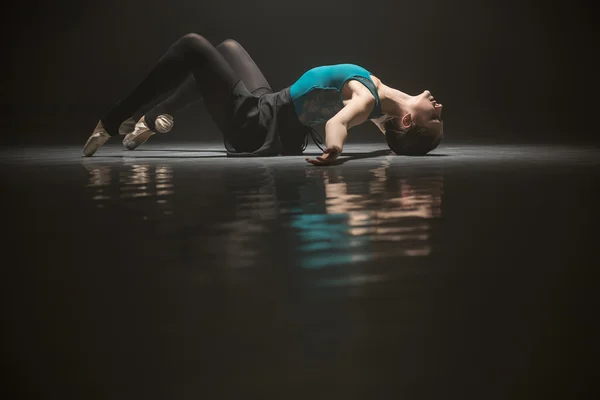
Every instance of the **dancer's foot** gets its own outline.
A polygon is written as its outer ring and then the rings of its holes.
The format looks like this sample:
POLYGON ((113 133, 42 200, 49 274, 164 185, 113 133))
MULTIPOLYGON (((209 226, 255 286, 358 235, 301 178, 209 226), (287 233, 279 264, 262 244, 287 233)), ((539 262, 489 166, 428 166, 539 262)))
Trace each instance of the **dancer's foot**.
MULTIPOLYGON (((90 137, 88 139, 83 149, 83 154, 88 157, 92 156, 110 137, 110 136, 106 131, 101 121, 99 121, 90 137)), ((129 118, 120 125, 119 130, 119 134, 124 135, 134 130, 135 121, 131 118, 129 118)))
POLYGON ((134 131, 135 127, 135 121, 133 118, 129 118, 123 122, 120 126, 118 131, 119 135, 125 135, 130 133, 134 131))
POLYGON ((90 137, 88 139, 83 149, 83 154, 88 157, 92 156, 110 137, 110 136, 106 131, 101 121, 99 121, 90 137))
MULTIPOLYGON (((150 136, 154 135, 156 132, 150 130, 145 121, 145 116, 142 116, 135 126, 135 130, 133 132, 126 135, 123 141, 123 145, 129 150, 133 150, 148 140, 150 136)), ((157 132, 162 133, 166 133, 170 131, 174 124, 172 115, 166 114, 161 114, 156 119, 155 124, 157 132)))

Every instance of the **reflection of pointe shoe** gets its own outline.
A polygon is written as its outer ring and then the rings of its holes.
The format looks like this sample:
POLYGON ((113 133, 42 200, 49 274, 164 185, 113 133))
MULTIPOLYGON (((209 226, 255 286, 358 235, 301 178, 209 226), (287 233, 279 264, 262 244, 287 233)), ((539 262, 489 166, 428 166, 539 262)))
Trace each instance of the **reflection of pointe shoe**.
MULTIPOLYGON (((123 141, 123 145, 129 150, 133 150, 148 140, 150 136, 154 135, 156 132, 149 129, 145 122, 145 116, 142 117, 135 126, 135 130, 133 132, 126 135, 123 141)), ((167 114, 161 114, 156 119, 155 124, 157 133, 166 133, 170 131, 174 124, 172 115, 167 114)))
POLYGON ((87 141, 83 149, 83 154, 88 157, 92 156, 110 137, 110 135, 106 131, 101 121, 99 121, 93 132, 87 141))

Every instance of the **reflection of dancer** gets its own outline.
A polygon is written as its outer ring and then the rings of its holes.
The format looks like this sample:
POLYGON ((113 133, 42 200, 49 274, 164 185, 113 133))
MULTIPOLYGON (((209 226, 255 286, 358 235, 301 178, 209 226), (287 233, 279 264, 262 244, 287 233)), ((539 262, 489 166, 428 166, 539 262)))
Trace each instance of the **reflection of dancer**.
POLYGON ((313 68, 305 73, 292 85, 275 93, 250 56, 237 41, 229 39, 215 47, 205 37, 195 34, 187 34, 175 42, 160 59, 143 81, 124 99, 119 102, 101 118, 83 149, 84 156, 92 156, 112 135, 125 135, 123 142, 128 149, 134 149, 156 132, 166 133, 172 129, 176 112, 202 96, 211 117, 223 135, 228 155, 274 156, 281 154, 301 154, 306 148, 309 134, 323 151, 323 156, 306 160, 317 165, 326 164, 336 159, 341 153, 348 129, 370 119, 386 136, 388 146, 398 154, 425 154, 437 146, 443 135, 441 119, 442 105, 437 103, 427 90, 415 97, 387 86, 363 67, 353 64, 326 65, 313 68), (312 126, 325 121, 326 148, 319 146, 320 140, 312 126), (131 117, 141 107, 155 101, 154 106, 136 123, 131 117))
POLYGON ((110 200, 114 198, 137 198, 157 196, 160 201, 165 200, 174 193, 173 174, 173 168, 169 165, 133 164, 124 164, 127 170, 113 170, 110 165, 95 164, 86 162, 82 164, 89 173, 89 181, 87 186, 95 189, 94 194, 92 199, 96 201, 110 200))
MULTIPOLYGON (((321 172, 324 185, 326 202, 326 215, 321 215, 320 220, 324 222, 322 227, 310 224, 328 237, 331 251, 351 249, 354 259, 371 259, 398 255, 405 256, 423 256, 431 253, 430 234, 431 227, 429 221, 441 217, 441 206, 443 191, 443 175, 407 177, 394 177, 389 175, 389 157, 386 157, 380 167, 370 170, 374 179, 369 179, 369 191, 359 192, 349 190, 345 178, 335 169, 327 169, 321 172), (348 228, 343 232, 338 228, 328 232, 328 225, 335 221, 340 221, 343 217, 348 228), (344 246, 344 242, 332 240, 337 236, 352 242, 352 246, 344 246), (392 247, 385 247, 388 242, 398 242, 392 247), (359 244, 365 241, 370 242, 372 247, 359 244), (374 247, 376 243, 383 243, 382 247, 374 247)), ((305 218, 308 213, 304 213, 300 218, 305 218)), ((314 257, 317 262, 326 262, 314 257)))

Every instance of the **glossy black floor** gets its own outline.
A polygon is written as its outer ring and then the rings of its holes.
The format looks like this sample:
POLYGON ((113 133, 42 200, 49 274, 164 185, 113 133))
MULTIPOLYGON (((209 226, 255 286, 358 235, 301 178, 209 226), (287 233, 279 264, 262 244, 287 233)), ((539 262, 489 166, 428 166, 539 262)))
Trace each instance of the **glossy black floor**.
POLYGON ((4 362, 14 392, 33 398, 116 399, 449 399, 508 399, 587 398, 591 394, 588 373, 596 368, 595 298, 598 287, 598 199, 600 152, 594 147, 445 144, 426 157, 394 157, 380 145, 347 145, 340 166, 314 167, 298 157, 226 159, 221 145, 170 143, 128 152, 115 144, 106 145, 92 158, 81 158, 81 147, 12 147, 1 150, 7 255, 3 260, 4 362))

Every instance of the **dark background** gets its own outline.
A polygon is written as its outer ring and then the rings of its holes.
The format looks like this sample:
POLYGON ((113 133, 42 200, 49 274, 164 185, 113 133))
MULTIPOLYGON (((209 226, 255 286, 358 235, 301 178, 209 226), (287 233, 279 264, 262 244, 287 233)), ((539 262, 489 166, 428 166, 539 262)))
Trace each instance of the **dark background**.
MULTIPOLYGON (((594 86, 597 79, 592 62, 596 48, 590 1, 562 2, 485 1, 463 0, 449 2, 392 0, 346 1, 305 0, 298 2, 274 0, 208 2, 175 0, 139 1, 82 1, 75 2, 22 2, 4 11, 3 35, 4 49, 3 118, 3 143, 25 145, 33 142, 83 144, 101 115, 139 82, 169 45, 185 33, 195 32, 203 35, 216 45, 224 39, 235 38, 248 50, 276 91, 290 85, 306 70, 318 65, 347 62, 363 65, 389 85, 411 94, 429 89, 444 106, 446 140, 509 142, 596 142, 594 86)), ((220 141, 220 135, 200 102, 178 117, 174 135, 157 140, 220 141)), ((373 124, 364 124, 353 129, 350 141, 375 141, 383 139, 373 124)))
MULTIPOLYGON (((386 173, 385 180, 402 188, 443 175, 443 219, 433 224, 432 237, 439 252, 417 264, 388 266, 397 279, 364 291, 314 295, 311 289, 315 275, 304 275, 292 262, 298 247, 284 218, 259 230, 236 223, 241 233, 220 243, 216 226, 239 210, 267 210, 271 197, 260 208, 246 199, 272 193, 280 208, 302 203, 313 216, 328 199, 317 175, 298 163, 298 167, 232 163, 232 169, 197 159, 127 157, 80 159, 70 151, 27 151, 1 169, 6 200, 3 317, 6 321, 2 368, 9 384, 2 389, 41 394, 36 398, 137 398, 188 398, 214 390, 237 394, 236 382, 256 381, 254 393, 268 393, 267 382, 287 379, 304 389, 277 398, 403 398, 399 396, 377 396, 393 383, 420 398, 476 398, 480 399, 519 398, 592 398, 583 394, 597 363, 594 323, 597 285, 595 262, 597 166, 588 160, 578 163, 578 153, 543 156, 543 148, 526 158, 521 151, 485 160, 467 147, 445 158, 398 160, 386 173), (238 237, 267 259, 261 268, 239 268, 247 288, 239 292, 225 282, 237 276, 209 258, 238 237), (174 170, 174 195, 160 205, 154 195, 130 201, 116 197, 126 189, 147 190, 134 176, 139 166, 157 172, 161 163, 174 170), (359 345, 347 359, 332 356, 341 342, 335 334, 353 322, 359 345), (314 390, 316 382, 343 383, 338 397, 314 390), (110 186, 86 185, 102 167, 112 178, 110 186), (176 210, 173 218, 161 212, 167 203, 176 210), (94 196, 104 190, 113 199, 97 201, 94 196), (176 389, 190 396, 164 394, 176 389), (256 363, 253 359, 256 351, 264 352, 256 363)), ((191 0, 19 2, 2 12, 2 50, 1 143, 26 147, 40 143, 83 146, 101 114, 137 84, 171 43, 187 32, 198 32, 216 44, 227 38, 237 39, 251 54, 276 90, 286 87, 312 66, 349 61, 367 67, 387 84, 412 94, 429 88, 444 105, 446 141, 597 143, 597 117, 594 12, 582 2, 455 1, 257 0, 207 2, 191 0)), ((178 116, 174 133, 151 138, 151 142, 220 141, 220 135, 201 104, 178 116)), ((348 182, 348 195, 367 195, 373 170, 350 167, 331 171, 331 182, 348 182)), ((352 129, 349 141, 385 141, 372 123, 352 129)), ((340 277, 353 272, 339 269, 340 277)))

